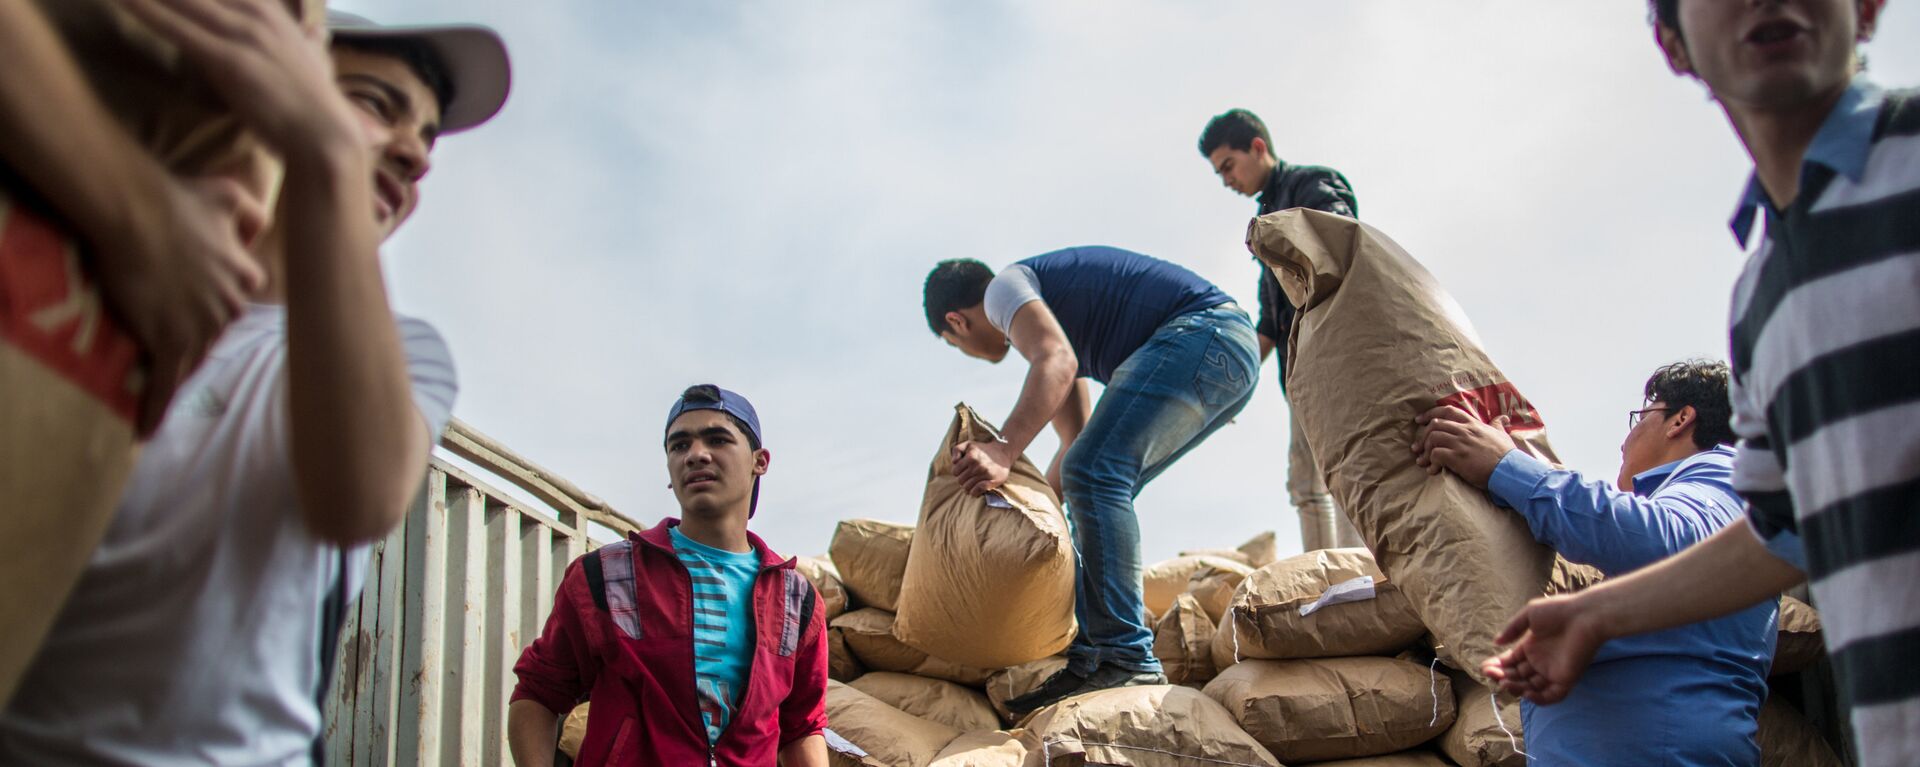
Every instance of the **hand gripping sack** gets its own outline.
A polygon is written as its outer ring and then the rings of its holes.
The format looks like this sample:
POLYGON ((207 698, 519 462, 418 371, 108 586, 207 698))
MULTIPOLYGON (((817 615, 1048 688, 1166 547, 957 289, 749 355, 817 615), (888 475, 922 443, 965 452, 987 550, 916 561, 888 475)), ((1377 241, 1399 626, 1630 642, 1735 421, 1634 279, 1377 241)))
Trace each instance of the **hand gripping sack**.
MULTIPOLYGON (((86 246, 11 169, 0 166, 0 571, 0 680, 0 707, 4 707, 107 526, 136 456, 133 421, 144 384, 135 337, 106 309, 86 246)), ((176 52, 110 0, 35 0, 112 116, 169 170, 184 177, 204 173, 250 155, 269 157, 196 72, 176 52)), ((318 0, 287 3, 315 24, 322 9, 318 0)))
POLYGON ((998 433, 970 408, 961 403, 932 465, 901 588, 894 634, 902 641, 937 657, 976 667, 1002 668, 1052 655, 1064 649, 1074 636, 1074 558, 1065 517, 1042 473, 1023 457, 1015 463, 1005 484, 981 497, 971 496, 952 475, 952 447, 964 441, 996 441, 998 433))
POLYGON ((1480 663, 1498 650, 1491 638, 1532 598, 1544 593, 1555 563, 1555 552, 1534 540, 1520 515, 1494 506, 1485 493, 1448 472, 1432 476, 1415 464, 1411 450, 1416 416, 1442 403, 1457 405, 1489 424, 1502 415, 1519 449, 1554 463, 1539 414, 1490 360, 1461 309, 1422 266, 1383 233, 1351 218, 1296 208, 1255 218, 1248 230, 1248 248, 1272 270, 1299 313, 1288 335, 1287 395, 1339 507, 1347 512, 1387 576, 1399 585, 1452 663, 1479 676, 1480 663))

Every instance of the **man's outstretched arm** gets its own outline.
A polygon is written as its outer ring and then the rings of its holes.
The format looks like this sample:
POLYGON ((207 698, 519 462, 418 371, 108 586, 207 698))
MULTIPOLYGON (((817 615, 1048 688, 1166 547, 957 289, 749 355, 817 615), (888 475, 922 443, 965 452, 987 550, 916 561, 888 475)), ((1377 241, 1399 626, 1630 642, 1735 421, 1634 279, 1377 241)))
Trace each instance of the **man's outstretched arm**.
POLYGON ((1495 639, 1513 647, 1485 661, 1481 669, 1507 692, 1544 705, 1564 699, 1585 671, 1601 644, 1611 639, 1678 627, 1724 616, 1774 598, 1806 577, 1801 571, 1769 552, 1746 522, 1731 525, 1678 555, 1617 579, 1610 580, 1576 594, 1532 600, 1495 639))
POLYGON ((1011 467, 1041 430, 1053 419, 1067 399, 1076 379, 1079 362, 1064 332, 1044 302, 1036 300, 1023 305, 1014 316, 1007 334, 1012 345, 1029 363, 1029 371, 1017 403, 1002 428, 1002 443, 963 443, 957 446, 954 464, 955 477, 974 495, 980 495, 1004 482, 1011 467))

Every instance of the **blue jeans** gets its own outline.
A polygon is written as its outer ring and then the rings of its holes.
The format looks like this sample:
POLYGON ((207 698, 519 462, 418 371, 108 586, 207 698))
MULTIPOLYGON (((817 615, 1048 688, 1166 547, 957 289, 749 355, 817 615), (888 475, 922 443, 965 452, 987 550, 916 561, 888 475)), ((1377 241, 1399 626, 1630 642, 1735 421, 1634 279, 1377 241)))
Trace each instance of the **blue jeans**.
POLYGON ((1239 412, 1251 398, 1259 365, 1255 329, 1244 312, 1230 304, 1176 317, 1162 326, 1115 371, 1083 431, 1066 452, 1062 465, 1062 484, 1078 555, 1076 604, 1079 632, 1067 652, 1071 671, 1086 676, 1103 663, 1139 672, 1158 672, 1162 666, 1152 653, 1153 634, 1148 626, 1142 594, 1139 531, 1133 503, 1141 488, 1239 412))

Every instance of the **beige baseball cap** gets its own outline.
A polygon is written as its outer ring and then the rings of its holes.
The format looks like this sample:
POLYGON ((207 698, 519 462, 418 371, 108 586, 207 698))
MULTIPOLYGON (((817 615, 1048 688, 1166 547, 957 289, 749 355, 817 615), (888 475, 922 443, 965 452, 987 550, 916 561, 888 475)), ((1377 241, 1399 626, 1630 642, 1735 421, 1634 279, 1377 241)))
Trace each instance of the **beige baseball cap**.
POLYGON ((483 25, 469 24, 385 26, 357 14, 328 10, 327 21, 332 36, 338 40, 380 40, 419 43, 435 53, 453 84, 451 101, 442 109, 440 135, 452 134, 478 126, 493 117, 502 107, 508 96, 511 80, 510 62, 504 42, 494 30, 483 25))

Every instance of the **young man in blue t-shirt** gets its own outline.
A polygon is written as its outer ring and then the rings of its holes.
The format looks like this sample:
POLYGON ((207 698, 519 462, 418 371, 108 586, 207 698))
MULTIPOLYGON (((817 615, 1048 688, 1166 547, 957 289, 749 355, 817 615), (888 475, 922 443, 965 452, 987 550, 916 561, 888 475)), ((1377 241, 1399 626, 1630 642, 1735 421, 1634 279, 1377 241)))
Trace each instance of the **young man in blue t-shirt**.
POLYGON ((1250 398, 1259 363, 1256 335, 1249 316, 1214 285, 1178 265, 1112 247, 1088 246, 1055 251, 1018 262, 996 275, 979 260, 957 259, 938 263, 925 283, 925 309, 931 330, 966 355, 998 363, 1014 348, 1029 362, 1029 373, 1018 401, 1003 425, 1003 442, 959 444, 954 459, 955 476, 977 496, 1004 482, 1012 465, 1045 425, 1051 421, 1062 443, 1046 473, 1071 515, 1078 554, 1076 612, 1080 630, 1068 651, 1069 665, 1030 694, 1007 701, 1007 708, 1021 714, 1073 695, 1125 685, 1166 683, 1152 645, 1141 589, 1139 530, 1132 502, 1143 486, 1239 412, 1250 398), (1106 388, 1096 407, 1085 379, 1100 381, 1106 388))

